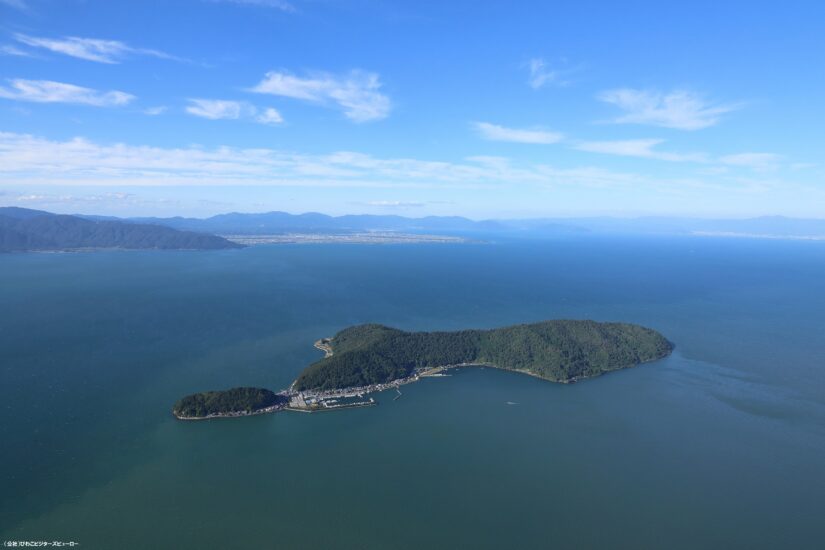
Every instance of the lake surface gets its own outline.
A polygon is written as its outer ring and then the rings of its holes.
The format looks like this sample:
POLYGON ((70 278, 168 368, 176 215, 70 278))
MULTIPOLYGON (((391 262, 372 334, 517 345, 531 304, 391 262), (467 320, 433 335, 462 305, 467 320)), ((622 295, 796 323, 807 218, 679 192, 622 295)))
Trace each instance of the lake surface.
POLYGON ((0 540, 74 540, 87 549, 372 548, 822 548, 825 524, 825 243, 699 238, 582 238, 455 245, 280 245, 211 252, 126 252, 0 255, 0 446, 0 540), (243 385, 283 388, 309 363, 321 357, 312 342, 355 323, 376 322, 411 330, 482 328, 555 318, 587 318, 641 323, 659 330, 678 346, 665 360, 568 386, 492 369, 468 369, 402 387, 403 397, 380 393, 378 407, 314 414, 287 413, 203 422, 178 422, 169 414, 172 403, 185 393, 243 385))

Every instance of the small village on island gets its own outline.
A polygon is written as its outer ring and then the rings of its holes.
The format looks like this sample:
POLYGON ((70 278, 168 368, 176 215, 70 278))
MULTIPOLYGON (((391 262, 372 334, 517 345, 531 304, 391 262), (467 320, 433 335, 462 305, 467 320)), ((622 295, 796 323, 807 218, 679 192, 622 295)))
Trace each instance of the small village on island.
MULTIPOLYGON (((418 381, 424 377, 450 376, 443 372, 450 368, 468 365, 455 365, 417 370, 410 376, 384 383, 365 386, 330 390, 311 390, 297 391, 291 388, 278 394, 289 400, 281 407, 286 410, 301 412, 312 412, 369 406, 379 404, 373 397, 368 397, 368 394, 395 389, 397 393, 393 400, 397 400, 401 395, 400 386, 418 381)), ((323 351, 326 357, 332 356, 332 350, 330 346, 330 339, 326 338, 315 342, 315 347, 323 351)))
MULTIPOLYGON (((220 418, 229 418, 258 415, 282 411, 288 411, 308 413, 372 406, 378 404, 374 397, 368 397, 369 394, 395 389, 397 393, 392 400, 398 400, 401 396, 400 386, 418 381, 425 377, 438 377, 451 376, 444 372, 451 368, 474 365, 468 363, 415 370, 412 375, 388 382, 363 386, 326 390, 295 390, 295 382, 287 389, 276 393, 277 399, 274 404, 261 408, 209 414, 202 416, 189 416, 179 414, 173 411, 174 416, 181 420, 202 420, 220 418)), ((314 343, 314 347, 324 352, 325 358, 332 357, 331 338, 324 338, 314 343)))
MULTIPOLYGON (((398 392, 393 400, 397 400, 402 395, 399 386, 419 381, 422 377, 432 377, 451 376, 443 371, 447 369, 471 365, 469 364, 458 364, 417 370, 410 376, 383 383, 364 386, 330 390, 311 390, 297 391, 291 388, 278 394, 288 399, 287 404, 283 406, 284 409, 300 412, 311 412, 369 406, 379 404, 376 400, 368 394, 394 389, 398 392)), ((325 359, 332 356, 331 338, 324 338, 315 342, 313 346, 325 353, 325 359)))

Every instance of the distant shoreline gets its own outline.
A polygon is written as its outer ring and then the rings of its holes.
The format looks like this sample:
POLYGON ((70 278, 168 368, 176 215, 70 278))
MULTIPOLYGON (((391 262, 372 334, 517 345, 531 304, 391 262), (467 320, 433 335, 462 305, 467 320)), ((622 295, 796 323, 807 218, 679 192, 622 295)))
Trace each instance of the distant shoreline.
POLYGON ((743 238, 748 239, 771 240, 811 241, 825 241, 825 236, 809 235, 788 235, 766 234, 760 234, 737 232, 709 231, 695 231, 690 234, 696 236, 705 237, 728 238, 743 238))
POLYGON ((419 244, 430 243, 451 244, 481 242, 457 236, 403 233, 385 231, 383 232, 330 233, 292 233, 263 235, 233 234, 220 235, 225 239, 234 243, 249 246, 272 244, 419 244))
POLYGON ((211 420, 221 418, 233 418, 266 414, 276 412, 285 408, 285 406, 281 404, 251 411, 240 411, 236 412, 211 414, 206 416, 193 416, 193 417, 178 415, 173 411, 172 413, 175 418, 179 420, 188 421, 211 420))

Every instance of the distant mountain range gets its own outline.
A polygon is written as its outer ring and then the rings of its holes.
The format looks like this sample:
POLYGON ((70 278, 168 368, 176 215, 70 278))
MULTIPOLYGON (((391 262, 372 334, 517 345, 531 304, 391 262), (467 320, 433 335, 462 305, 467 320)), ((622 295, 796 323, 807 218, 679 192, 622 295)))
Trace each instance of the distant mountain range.
MULTIPOLYGON (((291 214, 284 212, 274 211, 265 213, 226 213, 203 219, 178 217, 168 218, 129 218, 127 221, 162 225, 182 230, 197 231, 226 235, 254 235, 292 233, 345 233, 379 231, 400 231, 414 233, 424 233, 499 232, 507 229, 506 225, 496 221, 475 221, 461 217, 440 217, 408 218, 400 216, 362 215, 347 215, 335 217, 317 213, 291 214)), ((91 219, 118 219, 114 218, 89 217, 91 219)))
POLYGON ((0 207, 0 252, 25 251, 45 251, 102 248, 145 249, 211 249, 238 248, 242 246, 218 236, 179 230, 156 224, 145 224, 116 220, 95 220, 69 215, 60 215, 42 211, 11 207, 0 207))
MULTIPOLYGON (((125 222, 161 225, 181 230, 227 235, 256 235, 294 233, 349 233, 375 231, 390 231, 433 234, 541 237, 566 234, 601 233, 684 235, 694 234, 788 238, 825 238, 825 219, 800 219, 777 216, 745 219, 718 219, 651 217, 625 218, 596 217, 578 218, 548 218, 476 221, 457 216, 412 218, 390 215, 347 215, 334 217, 318 213, 293 214, 275 211, 264 213, 227 213, 203 219, 178 217, 168 218, 129 218, 125 222)), ((97 220, 119 220, 116 218, 86 217, 97 220)))
MULTIPOLYGON (((293 233, 313 233, 338 234, 372 232, 398 232, 449 235, 523 233, 539 236, 551 234, 588 232, 586 228, 561 220, 538 219, 532 220, 487 220, 477 221, 457 216, 433 216, 414 218, 392 215, 353 215, 333 216, 317 213, 291 214, 284 212, 275 211, 264 213, 226 213, 203 219, 178 217, 168 218, 129 218, 125 220, 136 223, 158 224, 183 230, 207 232, 224 235, 259 235, 293 233)), ((91 220, 120 220, 115 218, 87 216, 91 220)))
POLYGON ((221 236, 304 234, 323 234, 340 235, 371 232, 389 232, 469 237, 485 239, 506 238, 536 238, 582 234, 696 235, 773 238, 825 239, 825 219, 798 219, 775 216, 736 220, 656 217, 622 218, 597 217, 585 218, 544 218, 513 220, 488 220, 476 221, 459 216, 410 218, 401 216, 363 215, 330 216, 318 213, 292 214, 277 211, 265 213, 228 213, 205 218, 122 218, 82 215, 64 215, 13 207, 0 207, 0 251, 59 250, 90 248, 161 249, 211 249, 234 248, 241 246, 221 236))

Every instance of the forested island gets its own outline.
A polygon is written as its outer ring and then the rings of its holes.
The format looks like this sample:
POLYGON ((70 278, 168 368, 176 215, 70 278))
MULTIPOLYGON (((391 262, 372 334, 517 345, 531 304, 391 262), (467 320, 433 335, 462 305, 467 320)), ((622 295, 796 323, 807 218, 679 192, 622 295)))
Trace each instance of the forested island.
POLYGON ((455 365, 484 365, 522 372, 555 382, 570 382, 661 358, 672 352, 672 344, 657 331, 636 325, 623 323, 604 323, 582 320, 555 320, 488 330, 466 330, 451 332, 407 332, 376 324, 362 325, 344 329, 327 342, 332 353, 304 370, 293 385, 295 390, 326 390, 386 383, 394 380, 408 377, 418 370, 455 365))
POLYGON ((211 391, 193 394, 180 399, 173 407, 173 414, 180 419, 199 419, 228 416, 243 416, 276 410, 287 402, 287 398, 268 389, 249 387, 240 387, 222 391, 211 391))
POLYGON ((448 332, 408 332, 377 324, 360 325, 344 329, 331 338, 319 340, 314 345, 325 353, 325 357, 309 366, 301 373, 289 389, 276 394, 268 390, 253 388, 237 388, 221 392, 206 392, 182 398, 172 410, 181 419, 247 415, 280 410, 315 411, 376 404, 374 399, 364 400, 364 395, 416 381, 423 376, 439 375, 445 369, 469 366, 487 366, 524 373, 554 382, 569 383, 662 358, 671 353, 673 346, 663 335, 649 328, 627 323, 609 323, 584 320, 554 320, 487 330, 467 330, 448 332))

